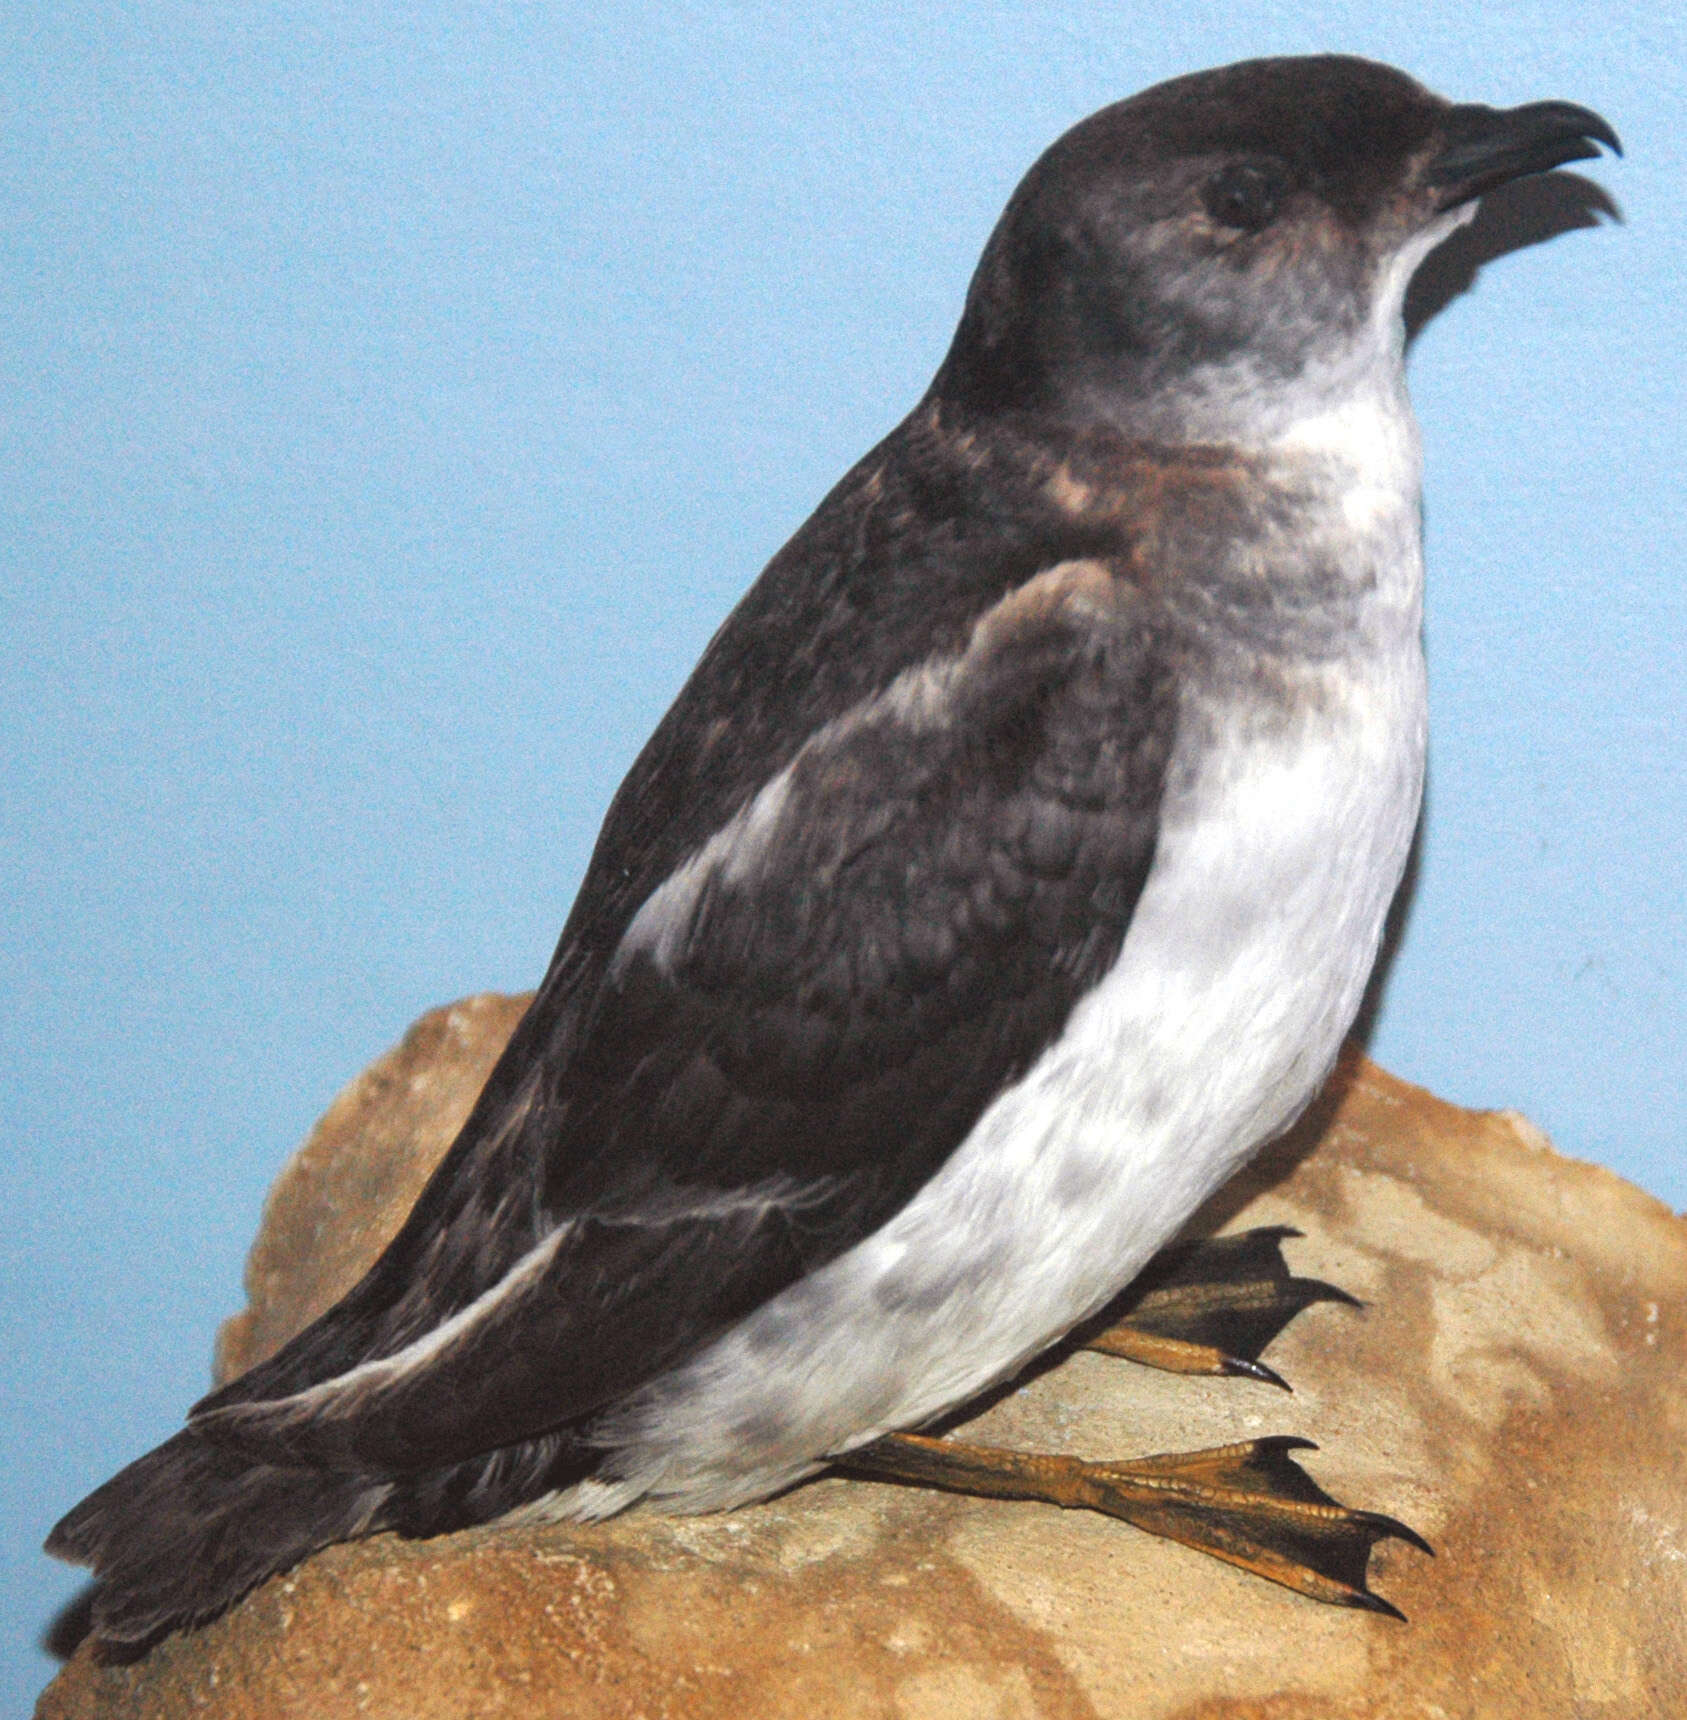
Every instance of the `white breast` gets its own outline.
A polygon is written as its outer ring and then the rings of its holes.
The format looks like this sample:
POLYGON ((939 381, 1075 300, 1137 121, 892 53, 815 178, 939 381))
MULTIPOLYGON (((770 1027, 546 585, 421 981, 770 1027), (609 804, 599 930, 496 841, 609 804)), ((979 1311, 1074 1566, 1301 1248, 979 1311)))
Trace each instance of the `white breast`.
POLYGON ((1186 785, 1167 805, 1155 863, 1116 966, 1027 1075, 993 1104, 941 1172, 886 1227, 778 1296, 683 1369, 654 1383, 597 1431, 616 1449, 608 1475, 556 1503, 573 1513, 599 1515, 647 1494, 678 1510, 714 1509, 760 1496, 813 1469, 821 1456, 929 1420, 1011 1373, 1118 1291, 1242 1159, 1290 1123, 1323 1081, 1357 1008, 1416 821, 1424 748, 1424 670, 1414 627, 1404 626, 1360 667, 1349 660, 1307 672, 1306 696, 1275 720, 1204 732, 1199 763, 1173 758, 1173 777, 1186 785))

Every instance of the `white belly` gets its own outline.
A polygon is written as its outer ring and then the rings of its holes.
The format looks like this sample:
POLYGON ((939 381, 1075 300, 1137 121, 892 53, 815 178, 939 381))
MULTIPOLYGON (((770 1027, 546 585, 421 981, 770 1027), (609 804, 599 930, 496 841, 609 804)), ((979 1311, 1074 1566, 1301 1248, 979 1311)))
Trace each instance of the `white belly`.
POLYGON ((677 1510, 714 1509, 760 1496, 810 1471, 824 1455, 928 1421, 1010 1374, 1121 1289, 1224 1177, 1295 1118, 1323 1081, 1357 1010, 1417 817, 1424 751, 1424 670, 1414 631, 1384 657, 1306 672, 1308 698, 1239 732, 1203 739, 1198 774, 1174 757, 1173 779, 1154 865, 1117 963, 1027 1075, 997 1099, 939 1174, 879 1232, 769 1302, 687 1366, 651 1384, 598 1431, 617 1451, 606 1474, 555 1505, 593 1516, 647 1495, 677 1510))

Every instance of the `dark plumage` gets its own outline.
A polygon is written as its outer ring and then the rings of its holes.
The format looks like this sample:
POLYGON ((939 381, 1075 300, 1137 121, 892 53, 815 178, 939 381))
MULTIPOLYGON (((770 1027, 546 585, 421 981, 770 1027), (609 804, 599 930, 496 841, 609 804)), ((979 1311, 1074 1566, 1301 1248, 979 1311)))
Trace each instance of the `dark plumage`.
POLYGON ((187 1429, 97 1490, 54 1529, 49 1549, 97 1570, 96 1631, 121 1644, 206 1617, 323 1543, 386 1528, 419 1535, 487 1519, 572 1487, 558 1508, 592 1514, 646 1495, 693 1509, 756 1496, 885 1431, 919 1424, 1008 1372, 1119 1288, 1215 1182, 1306 1102, 1351 1017, 1415 814, 1422 736, 1416 609, 1415 464, 1396 449, 1398 339, 1399 255, 1428 245, 1472 188, 1593 152, 1604 122, 1558 103, 1507 115, 1451 107, 1385 67, 1331 59, 1245 64, 1164 85, 1076 127, 1031 169, 985 251, 952 350, 916 411, 841 482, 732 613, 618 793, 543 986, 447 1158, 384 1257, 346 1298, 271 1359, 195 1406, 187 1429), (1282 801, 1282 843, 1252 784, 1304 770, 1351 806, 1282 801), (1304 432, 1352 406, 1359 453, 1304 432), (1240 878, 1204 883, 1234 824, 1240 878), (1189 1029, 1151 1003, 1162 970, 1189 1029))

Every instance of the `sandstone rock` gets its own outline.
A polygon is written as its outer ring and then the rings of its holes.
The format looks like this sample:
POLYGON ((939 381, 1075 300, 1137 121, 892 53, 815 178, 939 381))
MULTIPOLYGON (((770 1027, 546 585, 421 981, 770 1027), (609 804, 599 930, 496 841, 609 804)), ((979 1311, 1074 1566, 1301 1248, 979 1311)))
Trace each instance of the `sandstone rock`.
MULTIPOLYGON (((1202 1215, 1206 1229, 1289 1223, 1306 1234, 1287 1248, 1295 1270, 1341 1283, 1370 1304, 1363 1313, 1324 1304, 1300 1316, 1268 1354, 1297 1395, 1242 1381, 1176 1379, 1093 1354, 1067 1355, 989 1407, 968 1428, 984 1440, 1101 1457, 1190 1448, 1277 1432, 1307 1433, 1324 1447, 1305 1466, 1343 1500, 1399 1514, 1432 1539, 1437 1559, 1386 1542, 1373 1561, 1373 1584, 1409 1613, 1410 1624, 1322 1607, 1193 1553, 1089 1514, 829 1478, 735 1514, 684 1521, 636 1514, 603 1525, 491 1528, 417 1544, 389 1537, 332 1549, 265 1586, 209 1628, 168 1639, 136 1666, 104 1667, 80 1652, 41 1699, 42 1720, 171 1720, 191 1714, 242 1720, 486 1717, 979 1720, 1077 1716, 1155 1720, 1676 1716, 1687 1696, 1687 1223, 1608 1172, 1563 1158, 1522 1118, 1450 1107, 1352 1057, 1314 1115, 1202 1215)), ((389 1235, 474 1096, 522 1001, 478 998, 431 1015, 341 1097, 278 1182, 251 1260, 251 1309, 223 1328, 220 1367, 245 1367, 340 1293, 389 1235)))

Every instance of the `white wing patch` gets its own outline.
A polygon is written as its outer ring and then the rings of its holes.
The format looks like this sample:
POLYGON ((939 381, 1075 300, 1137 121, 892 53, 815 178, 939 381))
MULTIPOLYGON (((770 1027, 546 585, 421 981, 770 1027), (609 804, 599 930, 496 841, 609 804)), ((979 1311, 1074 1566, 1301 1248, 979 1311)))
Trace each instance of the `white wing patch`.
POLYGON ((242 1402, 215 1409, 196 1419, 201 1424, 239 1425, 243 1420, 278 1426, 341 1408, 410 1377, 482 1326, 504 1303, 543 1276, 576 1227, 572 1222, 559 1226, 518 1260, 509 1272, 462 1309, 392 1355, 365 1362, 302 1391, 283 1398, 242 1402))
POLYGON ((781 1175, 744 1189, 725 1191, 676 1187, 646 1199, 637 1208, 583 1215, 560 1224, 523 1255, 499 1280, 457 1312, 391 1355, 370 1360, 288 1397, 235 1404, 209 1411, 199 1422, 237 1425, 244 1420, 278 1428, 316 1415, 340 1413, 418 1375, 477 1332, 504 1307, 545 1276, 565 1246, 591 1221, 644 1229, 661 1229, 747 1216, 753 1228, 775 1211, 797 1212, 818 1202, 835 1187, 835 1179, 817 1179, 803 1184, 781 1175))
POLYGON ((975 622, 963 651, 913 666, 899 674, 886 688, 816 731, 788 764, 646 899, 627 927, 609 967, 609 981, 616 982, 634 957, 641 954, 669 973, 681 963, 699 908, 712 884, 749 884, 776 854, 792 810, 792 788, 797 771, 808 762, 847 743, 852 732, 885 719, 915 734, 939 732, 953 722, 959 686, 980 661, 1001 648, 1028 622, 1069 608, 1092 619, 1109 608, 1113 600, 1112 574, 1102 563, 1077 559, 1049 567, 988 610, 975 622))
POLYGON ((643 954, 669 973, 679 965, 706 889, 717 877, 725 883, 740 883, 751 877, 775 848, 780 822, 790 795, 792 766, 780 773, 649 896, 629 923, 609 967, 609 982, 617 982, 634 956, 643 954))

